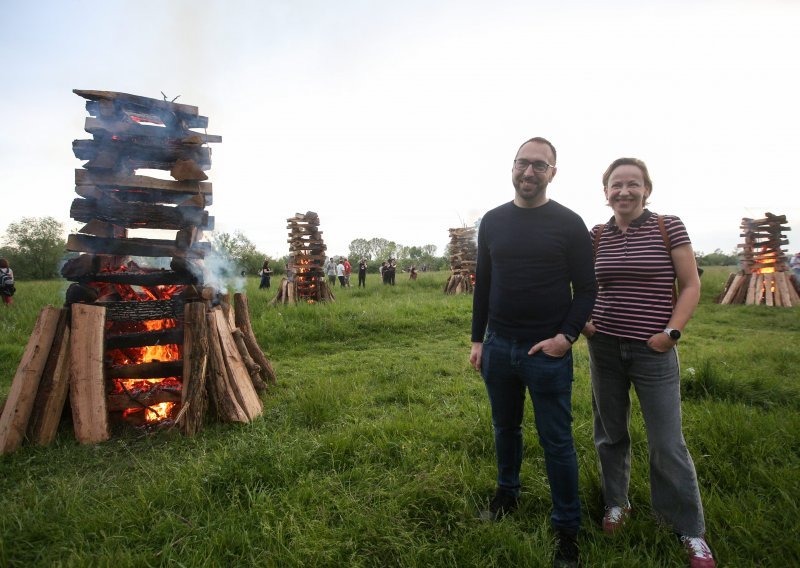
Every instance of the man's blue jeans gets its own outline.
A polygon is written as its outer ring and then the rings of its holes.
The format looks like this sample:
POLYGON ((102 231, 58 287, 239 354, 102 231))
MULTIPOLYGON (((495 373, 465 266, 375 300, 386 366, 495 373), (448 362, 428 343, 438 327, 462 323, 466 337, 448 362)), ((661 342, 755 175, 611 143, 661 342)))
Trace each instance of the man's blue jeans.
POLYGON ((498 489, 516 497, 520 492, 520 471, 523 454, 522 422, 527 389, 531 396, 539 441, 544 451, 545 462, 553 506, 551 520, 554 528, 577 532, 580 524, 580 503, 578 489, 578 467, 572 432, 571 400, 573 376, 572 351, 561 358, 551 357, 540 351, 532 356, 527 354, 533 344, 500 337, 489 330, 483 345, 481 370, 490 400, 498 468, 498 489))

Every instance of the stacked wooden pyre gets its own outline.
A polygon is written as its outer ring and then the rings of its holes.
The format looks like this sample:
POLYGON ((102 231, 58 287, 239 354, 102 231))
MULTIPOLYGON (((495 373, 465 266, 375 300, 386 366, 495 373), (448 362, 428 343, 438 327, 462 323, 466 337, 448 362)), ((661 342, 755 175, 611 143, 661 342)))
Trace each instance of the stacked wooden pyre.
POLYGON ((309 211, 304 214, 298 213, 293 217, 287 219, 289 236, 290 259, 287 268, 287 277, 282 279, 276 297, 271 301, 273 305, 280 303, 287 304, 301 302, 314 303, 322 301, 335 301, 334 295, 328 286, 325 277, 324 265, 326 260, 326 246, 322 238, 322 233, 319 229, 320 221, 317 213, 309 211))
POLYGON ((450 240, 449 248, 450 254, 451 273, 443 290, 447 294, 471 293, 473 291, 477 257, 476 229, 473 227, 449 228, 450 240))
POLYGON ((75 435, 82 444, 108 440, 111 424, 177 425, 185 434, 193 434, 201 428, 208 410, 221 421, 248 422, 263 412, 258 393, 275 380, 273 369, 256 342, 250 323, 246 297, 237 293, 232 307, 227 296, 203 285, 203 258, 210 249, 208 243, 200 242, 204 231, 213 228, 213 218, 203 209, 212 202, 212 189, 204 170, 211 168, 209 142, 221 142, 221 137, 193 132, 191 128, 206 128, 208 121, 196 107, 122 93, 78 90, 73 92, 88 99, 85 129, 94 139, 73 142, 75 156, 88 161, 74 173, 78 197, 71 206, 71 217, 86 224, 68 238, 67 249, 80 254, 63 265, 62 276, 74 282, 67 291, 65 308, 43 308, 16 374, 0 420, 0 453, 12 451, 26 438, 37 445, 53 441, 69 393, 75 435), (172 239, 132 238, 129 229, 151 229, 176 235, 172 239), (135 174, 139 169, 169 170, 173 181, 135 174), (140 257, 154 260, 151 268, 140 257))
POLYGON ((722 292, 717 299, 718 304, 742 304, 790 307, 800 305, 800 285, 790 270, 786 256, 786 250, 780 247, 789 244, 783 233, 791 228, 784 225, 787 221, 785 215, 776 215, 767 212, 763 219, 742 218, 741 226, 744 243, 737 246, 743 250, 739 253, 741 270, 730 275, 722 292))

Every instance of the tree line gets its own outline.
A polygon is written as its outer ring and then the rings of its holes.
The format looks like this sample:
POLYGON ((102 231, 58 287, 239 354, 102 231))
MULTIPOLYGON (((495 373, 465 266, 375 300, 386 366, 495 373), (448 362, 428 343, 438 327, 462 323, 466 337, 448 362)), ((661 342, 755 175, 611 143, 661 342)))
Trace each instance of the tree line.
MULTIPOLYGON (((0 256, 8 260, 15 273, 15 278, 25 280, 44 280, 60 277, 60 268, 65 260, 77 255, 66 251, 66 229, 63 223, 52 217, 26 217, 9 224, 1 241, 0 256)), ((346 256, 355 264, 362 258, 367 259, 369 271, 377 271, 382 261, 395 258, 400 268, 405 269, 413 265, 419 269, 424 266, 429 270, 449 270, 448 256, 437 257, 435 245, 405 246, 383 238, 357 239, 351 241, 348 252, 330 256, 346 256)), ((208 236, 217 255, 226 261, 232 276, 242 273, 254 275, 260 270, 265 258, 269 259, 275 274, 283 274, 290 255, 273 258, 259 250, 247 236, 240 231, 230 232, 213 232, 208 236)))

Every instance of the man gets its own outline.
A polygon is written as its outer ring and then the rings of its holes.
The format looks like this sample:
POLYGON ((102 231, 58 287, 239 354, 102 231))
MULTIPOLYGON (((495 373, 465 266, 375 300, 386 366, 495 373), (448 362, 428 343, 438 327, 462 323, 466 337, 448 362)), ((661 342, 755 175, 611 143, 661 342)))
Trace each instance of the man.
POLYGON ((325 269, 328 280, 328 283, 331 288, 335 287, 336 281, 336 265, 333 258, 331 256, 325 265, 325 269))
POLYGON ((557 537, 554 567, 578 566, 577 535, 580 523, 580 504, 578 492, 578 468, 572 433, 571 401, 573 370, 571 347, 591 313, 596 293, 590 237, 586 226, 578 215, 547 197, 547 187, 556 174, 556 150, 548 140, 536 137, 527 141, 519 149, 512 166, 513 200, 486 213, 479 226, 477 267, 473 304, 471 363, 484 379, 491 406, 498 470, 497 487, 487 510, 479 513, 483 520, 497 520, 517 508, 521 488, 520 473, 523 452, 522 425, 526 389, 530 394, 539 441, 543 449, 552 502, 551 522, 557 537))

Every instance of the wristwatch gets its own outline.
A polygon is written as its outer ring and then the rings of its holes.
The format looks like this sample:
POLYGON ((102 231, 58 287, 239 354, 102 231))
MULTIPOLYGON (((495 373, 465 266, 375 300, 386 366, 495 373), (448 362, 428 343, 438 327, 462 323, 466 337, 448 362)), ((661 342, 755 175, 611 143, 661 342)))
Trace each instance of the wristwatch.
POLYGON ((575 337, 566 333, 562 332, 562 335, 568 340, 570 344, 574 344, 577 340, 577 337, 575 337))
POLYGON ((671 328, 667 327, 669 328, 665 328, 664 333, 665 333, 674 341, 678 341, 681 337, 681 331, 677 329, 671 328))

